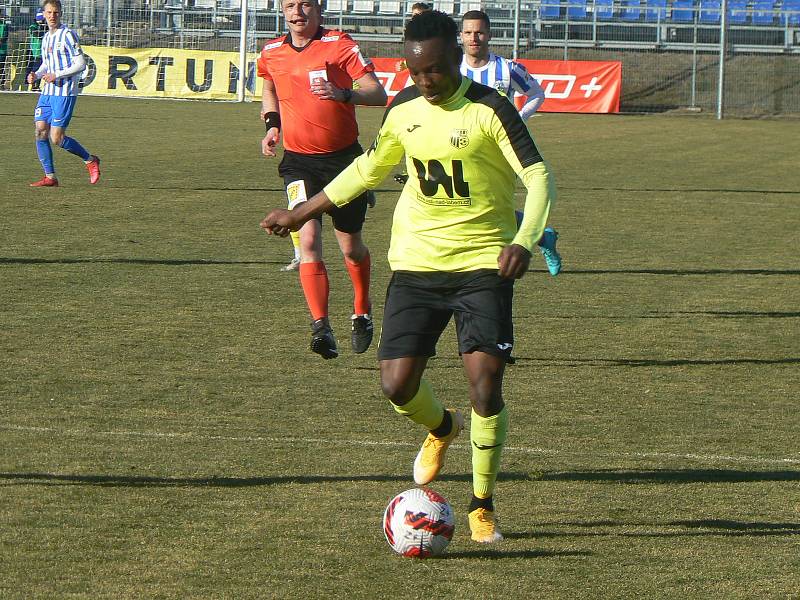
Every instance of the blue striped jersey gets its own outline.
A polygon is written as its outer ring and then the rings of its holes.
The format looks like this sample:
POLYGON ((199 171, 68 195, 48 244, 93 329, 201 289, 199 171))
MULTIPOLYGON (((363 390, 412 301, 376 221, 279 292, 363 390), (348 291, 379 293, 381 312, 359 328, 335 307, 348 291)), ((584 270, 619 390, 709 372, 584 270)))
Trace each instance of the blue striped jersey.
POLYGON ((523 65, 506 59, 493 53, 489 53, 487 65, 476 69, 469 67, 466 61, 466 57, 462 58, 460 69, 461 73, 474 81, 493 88, 503 93, 512 101, 515 95, 531 96, 544 95, 542 88, 535 79, 531 76, 523 65))
MULTIPOLYGON (((82 52, 77 34, 65 24, 61 24, 55 32, 47 31, 42 39, 42 54, 43 64, 40 72, 59 74, 58 72, 71 67, 82 52)), ((58 78, 53 82, 42 82, 41 89, 42 95, 63 96, 76 96, 79 92, 79 84, 81 72, 69 76, 58 78)))

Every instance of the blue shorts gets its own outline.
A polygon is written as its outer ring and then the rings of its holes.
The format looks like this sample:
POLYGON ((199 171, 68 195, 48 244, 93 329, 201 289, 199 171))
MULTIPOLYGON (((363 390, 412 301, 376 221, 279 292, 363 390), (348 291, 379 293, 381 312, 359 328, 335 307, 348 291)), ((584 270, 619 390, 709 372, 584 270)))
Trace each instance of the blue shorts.
POLYGON ((77 96, 62 96, 40 95, 35 111, 34 118, 35 121, 43 121, 54 127, 66 128, 71 120, 77 100, 77 96))

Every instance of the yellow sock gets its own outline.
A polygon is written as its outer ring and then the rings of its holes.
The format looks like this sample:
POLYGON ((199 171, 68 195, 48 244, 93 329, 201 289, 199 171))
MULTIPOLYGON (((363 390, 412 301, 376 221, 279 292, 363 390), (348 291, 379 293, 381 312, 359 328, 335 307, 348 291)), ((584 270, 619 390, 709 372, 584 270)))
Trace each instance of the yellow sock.
POLYGON ((471 432, 473 476, 473 494, 479 498, 487 498, 492 496, 500 466, 500 462, 503 445, 506 439, 508 427, 508 414, 505 407, 498 414, 487 418, 481 417, 473 410, 471 414, 471 432))
POLYGON ((418 392, 410 401, 401 406, 393 405, 396 412, 409 418, 414 422, 422 425, 429 430, 437 428, 442 422, 444 415, 444 409, 442 405, 435 396, 432 388, 429 382, 425 379, 421 379, 418 392))
POLYGON ((290 235, 294 249, 295 258, 300 259, 300 236, 299 232, 290 232, 290 235))

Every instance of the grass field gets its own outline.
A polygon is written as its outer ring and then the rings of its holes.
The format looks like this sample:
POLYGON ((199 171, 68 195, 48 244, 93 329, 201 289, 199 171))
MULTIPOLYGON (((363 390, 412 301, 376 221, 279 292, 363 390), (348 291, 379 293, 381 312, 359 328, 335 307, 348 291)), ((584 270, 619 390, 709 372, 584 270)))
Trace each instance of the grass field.
MULTIPOLYGON (((257 226, 268 208, 284 204, 275 162, 260 157, 258 106, 82 98, 69 132, 102 158, 103 180, 92 188, 78 159, 56 149, 60 189, 29 189, 40 174, 32 137, 33 96, 1 95, 0 100, 0 482, 0 598, 49 598, 800 598, 800 266, 800 125, 791 122, 545 114, 529 123, 556 176, 561 196, 552 220, 560 232, 565 271, 552 279, 539 257, 516 291, 517 361, 505 379, 512 426, 495 499, 507 541, 490 549, 469 542, 465 511, 470 491, 469 444, 465 436, 450 451, 445 475, 433 487, 450 499, 457 513, 457 535, 443 559, 416 561, 393 556, 383 538, 379 522, 387 500, 413 485, 409 471, 423 433, 395 414, 379 391, 375 350, 326 362, 307 351, 309 320, 295 276, 278 272, 289 256, 289 242, 266 237, 257 226)), ((385 259, 391 214, 399 186, 387 179, 364 231, 373 254, 375 312, 379 323, 389 271, 385 259)), ((466 387, 450 330, 431 364, 430 380, 447 405, 467 408, 466 387)), ((332 323, 346 349, 351 286, 333 245, 326 246, 332 289, 332 323)), ((382 115, 378 109, 361 111, 362 141, 370 143, 382 115)))

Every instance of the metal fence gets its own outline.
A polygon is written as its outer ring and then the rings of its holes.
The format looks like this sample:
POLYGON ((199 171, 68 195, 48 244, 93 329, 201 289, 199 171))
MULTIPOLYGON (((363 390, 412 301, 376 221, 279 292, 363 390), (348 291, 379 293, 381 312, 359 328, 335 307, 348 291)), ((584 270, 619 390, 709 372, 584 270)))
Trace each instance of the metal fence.
MULTIPOLYGON (((622 112, 691 110, 715 113, 724 105, 725 114, 741 116, 800 115, 800 0, 543 0, 537 1, 506 0, 495 2, 434 2, 434 6, 458 19, 468 10, 481 9, 491 17, 494 51, 519 58, 567 60, 616 60, 623 63, 622 112), (725 82, 720 94, 719 81, 725 82)), ((83 44, 130 48, 158 47, 256 52, 263 42, 285 31, 278 0, 248 0, 243 29, 242 0, 75 0, 64 3, 64 21, 78 30, 83 44)), ((367 56, 399 56, 403 29, 413 1, 355 0, 329 0, 325 4, 325 24, 350 32, 358 40, 367 56)), ((37 7, 28 0, 0 0, 0 9, 11 26, 9 62, 18 65, 25 61, 28 31, 37 7)))

